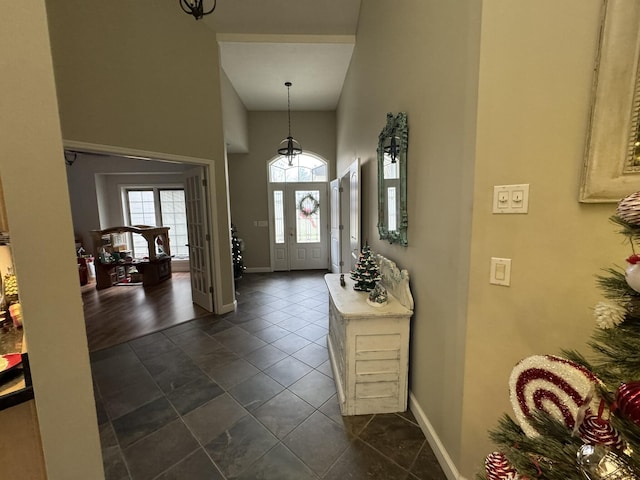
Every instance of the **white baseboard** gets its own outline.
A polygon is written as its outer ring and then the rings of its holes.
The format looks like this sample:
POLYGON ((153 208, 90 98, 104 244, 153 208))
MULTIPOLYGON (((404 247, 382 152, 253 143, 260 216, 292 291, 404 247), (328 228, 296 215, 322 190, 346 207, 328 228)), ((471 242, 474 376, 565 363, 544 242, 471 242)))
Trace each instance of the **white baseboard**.
POLYGON ((269 267, 247 267, 245 270, 246 273, 269 273, 273 270, 269 267))
POLYGON ((228 304, 221 305, 219 308, 214 308, 216 314, 221 315, 235 311, 237 307, 237 302, 235 299, 232 303, 228 304))
POLYGON ((419 424, 424 434, 448 480, 466 480, 465 477, 461 476, 445 448, 413 394, 409 391, 409 407, 419 424))

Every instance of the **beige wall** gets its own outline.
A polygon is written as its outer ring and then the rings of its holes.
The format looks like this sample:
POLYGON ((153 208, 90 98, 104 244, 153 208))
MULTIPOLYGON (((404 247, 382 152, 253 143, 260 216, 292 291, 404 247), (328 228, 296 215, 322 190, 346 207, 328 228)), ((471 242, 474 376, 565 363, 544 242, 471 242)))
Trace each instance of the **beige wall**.
POLYGON ((248 153, 248 113, 245 107, 224 71, 221 69, 220 73, 221 83, 222 109, 224 120, 224 136, 228 153, 248 153))
MULTIPOLYGON (((18 279, 35 394, 35 400, 48 480, 82 480, 103 478, 102 463, 80 291, 73 241, 73 235, 50 48, 44 1, 12 2, 3 5, 3 14, 0 20, 0 101, 2 113, 0 117, 0 173, 2 177, 16 270, 18 279)), ((39 479, 38 468, 19 468, 23 478, 39 479)), ((38 463, 37 456, 29 460, 38 463)), ((13 448, 5 444, 3 450, 13 448)))
MULTIPOLYGON (((238 235, 245 242, 244 263, 248 269, 270 269, 269 228, 255 227, 253 221, 268 220, 267 164, 276 157, 280 141, 287 136, 287 112, 249 112, 249 153, 229 155, 230 201, 232 221, 237 228, 238 235)), ((335 136, 336 129, 335 112, 295 112, 291 114, 293 136, 301 143, 303 150, 319 155, 329 162, 330 179, 335 176, 335 153, 336 149, 335 136)))
POLYGON ((4 478, 23 478, 33 480, 47 479, 45 469, 36 409, 34 399, 0 411, 0 444, 7 448, 0 449, 0 475, 4 478))
POLYGON ((411 392, 451 460, 452 469, 471 479, 493 447, 486 435, 503 413, 511 413, 507 381, 514 364, 525 356, 538 353, 559 353, 563 347, 583 350, 593 325, 590 309, 600 297, 593 280, 601 268, 621 263, 628 253, 608 219, 615 205, 583 205, 576 202, 588 120, 593 63, 599 26, 600 0, 541 1, 485 0, 481 2, 404 0, 390 11, 383 0, 369 0, 362 4, 356 47, 338 111, 338 172, 357 156, 363 160, 363 239, 410 271, 416 309, 412 325, 411 392), (375 144, 388 112, 407 111, 409 124, 408 181, 409 246, 405 248, 378 241, 377 229, 375 144), (530 183, 531 201, 528 215, 495 216, 491 212, 492 185, 530 183), (513 258, 512 283, 508 288, 488 284, 491 256, 513 258))
POLYGON ((214 208, 213 217, 217 218, 218 236, 214 238, 212 251, 217 269, 215 285, 217 305, 232 306, 234 301, 229 226, 226 157, 223 135, 218 50, 214 31, 175 10, 175 4, 148 0, 122 3, 93 0, 72 0, 64 2, 48 1, 49 21, 63 135, 66 140, 197 158, 210 168, 214 180, 209 187, 210 199, 214 208))
POLYGON ((485 0, 483 4, 477 146, 473 228, 463 421, 462 470, 468 473, 480 462, 480 453, 486 454, 490 448, 486 440, 487 425, 493 425, 502 412, 511 412, 507 381, 514 363, 526 356, 534 354, 559 354, 562 348, 576 348, 588 353, 584 343, 594 326, 590 309, 601 299, 594 277, 605 267, 622 264, 630 251, 607 218, 615 212, 615 204, 587 205, 577 203, 579 181, 587 131, 594 60, 600 17, 601 2, 597 0, 514 2, 506 0, 485 0), (530 183, 531 192, 529 214, 525 216, 493 216, 489 210, 493 184, 530 183), (492 286, 487 283, 490 256, 512 257, 512 286, 508 288, 492 286))
POLYGON ((412 327, 410 388, 449 454, 455 459, 459 458, 460 443, 468 267, 472 205, 473 151, 477 80, 479 5, 475 2, 402 1, 393 10, 382 0, 362 2, 356 46, 338 111, 338 171, 343 170, 354 157, 362 158, 362 240, 368 240, 374 250, 387 256, 409 270, 416 307, 412 327), (377 231, 377 167, 375 160, 378 134, 385 125, 386 112, 407 111, 409 131, 408 167, 408 185, 409 247, 402 247, 379 241, 377 231))

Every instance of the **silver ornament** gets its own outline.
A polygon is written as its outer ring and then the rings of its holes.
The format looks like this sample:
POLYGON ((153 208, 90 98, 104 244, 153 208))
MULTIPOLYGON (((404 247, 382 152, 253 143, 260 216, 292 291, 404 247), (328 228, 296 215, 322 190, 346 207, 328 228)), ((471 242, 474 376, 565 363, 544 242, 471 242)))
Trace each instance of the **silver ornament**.
POLYGON ((638 478, 624 461, 622 457, 609 448, 599 445, 593 445, 585 444, 580 447, 577 454, 578 467, 586 480, 638 480, 638 478))

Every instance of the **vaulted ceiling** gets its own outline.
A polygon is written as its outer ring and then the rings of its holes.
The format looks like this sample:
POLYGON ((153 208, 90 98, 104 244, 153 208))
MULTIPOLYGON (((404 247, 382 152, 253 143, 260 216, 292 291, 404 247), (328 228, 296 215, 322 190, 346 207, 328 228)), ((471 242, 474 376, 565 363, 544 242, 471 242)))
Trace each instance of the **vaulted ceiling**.
MULTIPOLYGON (((291 93, 291 110, 332 110, 336 108, 355 43, 355 37, 361 0, 217 0, 216 10, 199 21, 217 31, 222 68, 248 110, 287 110, 286 80, 292 82, 291 93)), ((204 0, 205 9, 211 7, 213 0, 204 0)))

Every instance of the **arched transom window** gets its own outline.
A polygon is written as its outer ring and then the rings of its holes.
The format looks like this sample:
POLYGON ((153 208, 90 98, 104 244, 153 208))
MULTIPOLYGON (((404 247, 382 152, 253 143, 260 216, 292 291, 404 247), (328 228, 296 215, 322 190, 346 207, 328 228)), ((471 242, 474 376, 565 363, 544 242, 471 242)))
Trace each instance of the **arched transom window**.
POLYGON ((326 182, 328 179, 327 163, 321 158, 312 154, 307 153, 303 153, 295 157, 292 165, 290 166, 286 157, 282 156, 275 158, 269 165, 269 181, 272 183, 287 183, 310 182, 326 182))

